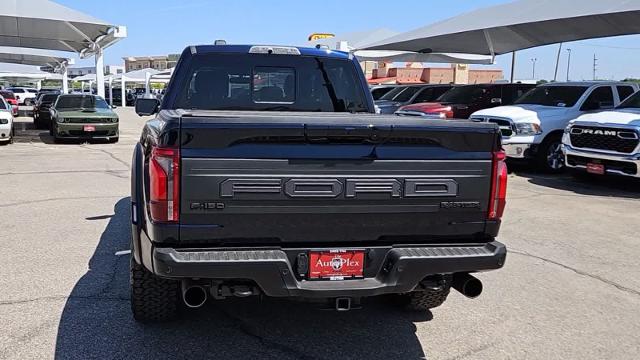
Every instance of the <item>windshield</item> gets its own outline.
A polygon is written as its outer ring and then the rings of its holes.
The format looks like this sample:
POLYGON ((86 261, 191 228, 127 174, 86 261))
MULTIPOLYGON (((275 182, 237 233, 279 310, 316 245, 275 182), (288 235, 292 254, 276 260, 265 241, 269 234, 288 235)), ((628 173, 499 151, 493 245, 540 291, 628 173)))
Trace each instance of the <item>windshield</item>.
POLYGON ((330 59, 306 56, 286 56, 231 54, 204 54, 195 56, 191 65, 189 78, 176 100, 175 107, 185 109, 224 110, 298 111, 323 112, 369 112, 363 87, 356 74, 354 64, 349 60, 330 59))
POLYGON ((419 91, 420 87, 399 87, 392 90, 380 98, 380 100, 384 100, 400 102, 407 102, 419 91))
POLYGON ((538 105, 558 107, 573 107, 588 89, 588 86, 544 86, 532 89, 515 102, 514 104, 519 105, 525 104, 532 105, 538 105))
POLYGON ((46 104, 51 104, 51 103, 55 102, 59 95, 55 94, 43 94, 41 98, 41 103, 46 104))
POLYGON ((477 101, 482 99, 488 91, 488 89, 484 87, 472 86, 462 86, 453 88, 441 96, 437 101, 442 103, 465 104, 469 104, 477 101))
POLYGON ((55 108, 60 110, 65 109, 109 109, 108 105, 102 98, 94 96, 86 95, 80 95, 78 96, 61 96, 56 103, 55 108))
POLYGON ((0 111, 3 110, 8 110, 10 109, 4 99, 0 98, 0 111))
POLYGON ((620 109, 627 108, 640 108, 640 92, 638 92, 633 95, 629 97, 617 107, 620 109))
POLYGON ((388 92, 379 99, 380 100, 384 100, 393 101, 394 98, 407 89, 407 87, 396 87, 388 92))
POLYGON ((420 89, 420 87, 410 87, 406 89, 395 98, 394 101, 401 102, 406 102, 410 100, 420 89))

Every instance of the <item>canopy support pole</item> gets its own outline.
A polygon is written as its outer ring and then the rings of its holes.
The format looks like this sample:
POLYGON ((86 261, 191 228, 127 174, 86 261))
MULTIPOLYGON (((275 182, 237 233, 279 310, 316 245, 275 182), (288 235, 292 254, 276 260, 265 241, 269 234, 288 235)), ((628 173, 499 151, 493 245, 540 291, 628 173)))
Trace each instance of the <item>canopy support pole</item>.
POLYGON ((559 68, 559 65, 563 43, 560 43, 559 46, 557 54, 556 64, 555 69, 554 78, 554 82, 557 81, 557 77, 559 68))
POLYGON ((62 78, 62 88, 63 94, 67 94, 69 93, 68 80, 68 69, 66 65, 63 67, 62 78))
POLYGON ((150 96, 151 79, 151 75, 148 71, 146 74, 145 72, 145 98, 149 98, 150 96))
POLYGON ((122 107, 125 108, 126 108, 127 104, 126 103, 126 82, 124 73, 122 74, 121 75, 121 81, 122 103, 122 107))
POLYGON ((112 107, 113 105, 113 89, 112 85, 113 79, 112 77, 109 77, 108 81, 109 91, 109 102, 112 107))
POLYGON ((104 69, 104 56, 102 48, 96 46, 95 58, 96 72, 97 91, 97 95, 104 98, 105 96, 105 92, 104 69))
POLYGON ((515 50, 512 54, 511 73, 510 78, 510 82, 513 83, 515 82, 515 76, 516 58, 516 54, 515 50))
POLYGON ((492 59, 492 63, 495 63, 495 58, 496 56, 494 47, 493 42, 490 35, 489 31, 487 29, 483 30, 483 31, 487 45, 491 55, 492 59))

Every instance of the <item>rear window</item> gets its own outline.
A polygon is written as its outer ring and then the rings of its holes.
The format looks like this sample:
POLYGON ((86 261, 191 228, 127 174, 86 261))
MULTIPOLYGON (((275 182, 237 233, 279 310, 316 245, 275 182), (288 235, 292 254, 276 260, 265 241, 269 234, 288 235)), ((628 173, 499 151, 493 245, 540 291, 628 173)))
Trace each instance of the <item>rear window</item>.
POLYGON ((364 90, 356 73, 354 64, 348 60, 332 59, 302 56, 227 54, 203 54, 194 57, 189 70, 188 81, 184 84, 177 97, 175 108, 213 110, 303 111, 316 112, 368 112, 364 90))
POLYGON ((630 86, 617 86, 617 90, 619 94, 619 97, 621 101, 626 99, 630 96, 635 92, 634 88, 630 86))
POLYGON ((636 108, 640 109, 640 92, 637 92, 630 97, 629 97, 623 102, 617 107, 621 109, 626 108, 636 108))
POLYGON ((1 96, 6 99, 15 99, 14 93, 12 92, 4 91, 0 91, 0 96, 1 96))
POLYGON ((19 93, 24 93, 26 92, 22 89, 10 89, 14 94, 19 93))
POLYGON ((43 94, 42 97, 41 102, 44 103, 51 103, 55 102, 59 95, 55 94, 43 94))

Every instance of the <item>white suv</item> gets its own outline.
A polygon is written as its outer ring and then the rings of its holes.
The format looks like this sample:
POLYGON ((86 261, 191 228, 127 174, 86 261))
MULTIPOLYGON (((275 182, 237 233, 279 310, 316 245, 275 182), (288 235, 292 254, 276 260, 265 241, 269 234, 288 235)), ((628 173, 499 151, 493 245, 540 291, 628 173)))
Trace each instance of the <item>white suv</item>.
POLYGON ((29 99, 33 99, 35 100, 38 90, 33 88, 19 87, 15 87, 13 88, 9 88, 6 90, 13 92, 17 101, 18 101, 19 105, 25 105, 25 100, 29 99))
POLYGON ((497 123, 501 127, 503 136, 503 145, 509 158, 534 159, 543 170, 550 172, 558 172, 565 169, 565 159, 561 147, 563 133, 569 122, 586 113, 615 108, 623 100, 638 90, 638 85, 634 83, 620 82, 571 82, 569 83, 552 83, 539 86, 525 94, 511 106, 505 106, 482 110, 472 114, 471 119, 478 121, 485 121, 497 123))

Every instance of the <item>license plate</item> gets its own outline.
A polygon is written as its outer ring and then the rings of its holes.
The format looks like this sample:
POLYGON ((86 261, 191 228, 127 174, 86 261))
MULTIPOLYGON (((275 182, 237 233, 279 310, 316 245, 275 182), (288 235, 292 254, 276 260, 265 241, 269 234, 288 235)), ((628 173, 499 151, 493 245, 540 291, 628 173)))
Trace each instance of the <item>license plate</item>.
POLYGON ((363 277, 364 259, 364 251, 360 250, 327 250, 329 251, 309 252, 309 279, 319 279, 342 280, 352 278, 359 278, 363 277))
POLYGON ((603 175, 605 174, 605 168, 604 164, 588 163, 587 166, 587 172, 592 174, 603 175))
POLYGON ((83 130, 86 132, 95 132, 95 126, 85 126, 84 125, 83 130))

